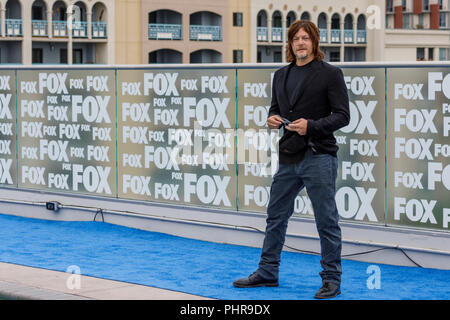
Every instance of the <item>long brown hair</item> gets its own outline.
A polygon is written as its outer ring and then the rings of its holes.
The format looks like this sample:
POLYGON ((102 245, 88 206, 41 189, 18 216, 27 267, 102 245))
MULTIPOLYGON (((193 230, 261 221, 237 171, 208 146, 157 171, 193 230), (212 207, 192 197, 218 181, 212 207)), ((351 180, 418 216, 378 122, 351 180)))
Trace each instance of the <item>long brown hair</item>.
POLYGON ((304 29, 306 33, 308 33, 313 45, 313 54, 316 60, 321 61, 324 59, 324 55, 321 51, 319 47, 320 36, 320 32, 316 25, 312 22, 305 20, 297 20, 290 25, 288 32, 288 43, 286 51, 286 61, 291 62, 296 60, 296 57, 292 48, 292 43, 294 37, 300 29, 304 29))

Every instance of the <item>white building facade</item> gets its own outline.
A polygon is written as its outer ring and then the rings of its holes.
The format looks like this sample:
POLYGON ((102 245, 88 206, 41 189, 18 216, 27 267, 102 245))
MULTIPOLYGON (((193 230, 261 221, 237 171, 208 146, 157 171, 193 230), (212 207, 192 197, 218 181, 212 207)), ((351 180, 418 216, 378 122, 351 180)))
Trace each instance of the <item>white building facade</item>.
POLYGON ((306 19, 315 23, 320 30, 321 37, 320 46, 325 55, 325 60, 333 62, 354 61, 371 61, 383 59, 384 28, 384 2, 372 0, 357 1, 345 0, 337 2, 329 1, 314 1, 303 2, 288 0, 283 2, 266 0, 252 0, 251 5, 251 16, 252 62, 285 62, 285 53, 287 33, 290 24, 297 19, 306 19))

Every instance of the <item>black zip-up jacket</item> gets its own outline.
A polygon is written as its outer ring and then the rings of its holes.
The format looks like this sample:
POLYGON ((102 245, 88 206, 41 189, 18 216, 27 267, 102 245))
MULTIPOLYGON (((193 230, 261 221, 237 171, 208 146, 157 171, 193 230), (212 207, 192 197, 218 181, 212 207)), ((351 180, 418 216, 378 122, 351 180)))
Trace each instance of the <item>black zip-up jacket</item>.
MULTIPOLYGON (((350 118, 348 94, 342 71, 341 69, 326 62, 315 60, 311 62, 311 69, 307 78, 304 79, 295 90, 293 104, 289 100, 289 95, 286 90, 286 82, 289 69, 296 63, 295 60, 291 63, 283 67, 276 71, 273 78, 272 91, 272 100, 268 116, 279 115, 292 121, 302 118, 308 120, 307 124, 306 143, 313 147, 317 153, 326 153, 337 156, 338 147, 333 132, 348 125, 350 118)), ((289 154, 279 151, 279 163, 295 163, 303 159, 306 148, 295 154, 289 154)), ((286 130, 284 134, 290 134, 290 131, 286 130)))

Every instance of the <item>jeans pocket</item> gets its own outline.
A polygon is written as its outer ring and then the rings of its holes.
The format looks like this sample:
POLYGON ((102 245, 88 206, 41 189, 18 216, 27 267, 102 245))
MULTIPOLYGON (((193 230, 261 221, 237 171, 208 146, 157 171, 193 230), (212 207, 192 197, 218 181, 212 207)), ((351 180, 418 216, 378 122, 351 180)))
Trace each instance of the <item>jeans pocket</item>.
POLYGON ((335 167, 336 169, 335 157, 328 154, 318 154, 313 156, 313 168, 314 175, 317 180, 317 183, 333 183, 336 178, 337 173, 335 167))

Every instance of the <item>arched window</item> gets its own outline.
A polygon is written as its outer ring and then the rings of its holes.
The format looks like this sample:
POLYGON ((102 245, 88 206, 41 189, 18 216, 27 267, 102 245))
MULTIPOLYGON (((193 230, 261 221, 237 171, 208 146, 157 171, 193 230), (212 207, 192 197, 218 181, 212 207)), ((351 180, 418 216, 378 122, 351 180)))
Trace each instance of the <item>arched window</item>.
POLYGON ((290 25, 296 20, 296 16, 295 12, 291 11, 287 14, 286 19, 286 26, 288 29, 290 25))
POLYGON ((158 64, 183 63, 182 62, 182 53, 178 51, 170 49, 159 49, 161 50, 156 50, 149 53, 149 61, 148 59, 149 64, 157 63, 158 64))
POLYGON ((353 19, 353 16, 350 14, 347 14, 344 19, 344 42, 347 43, 353 43, 354 41, 353 19))
POLYGON ((310 14, 307 12, 303 12, 300 19, 302 20, 306 20, 308 21, 312 20, 310 18, 310 14))
POLYGON ((358 17, 357 22, 357 29, 360 30, 366 30, 366 20, 364 15, 362 14, 361 13, 358 17))
POLYGON ((323 12, 319 14, 318 19, 318 28, 321 29, 327 29, 327 15, 323 12))
POLYGON ((257 27, 267 27, 267 15, 265 11, 264 10, 260 10, 258 13, 257 18, 257 27))
POLYGON ((208 49, 203 49, 191 53, 190 56, 190 63, 222 63, 222 54, 219 52, 214 50, 208 49))

